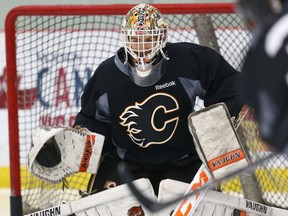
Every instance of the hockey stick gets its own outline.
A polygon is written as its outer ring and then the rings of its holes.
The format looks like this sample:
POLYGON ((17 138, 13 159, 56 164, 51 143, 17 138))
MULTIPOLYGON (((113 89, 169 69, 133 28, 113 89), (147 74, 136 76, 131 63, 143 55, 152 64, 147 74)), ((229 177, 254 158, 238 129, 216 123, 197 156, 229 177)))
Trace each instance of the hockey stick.
POLYGON ((132 181, 132 174, 126 168, 126 166, 123 162, 119 163, 118 168, 118 172, 121 177, 123 181, 127 182, 127 184, 130 189, 136 198, 140 201, 142 205, 152 212, 156 212, 175 204, 186 198, 187 198, 200 192, 207 189, 212 188, 216 185, 224 181, 226 181, 242 173, 243 172, 247 172, 251 169, 256 168, 256 167, 273 158, 278 153, 273 153, 268 156, 264 158, 262 158, 256 162, 246 167, 241 168, 224 176, 224 177, 217 179, 213 179, 212 182, 206 184, 186 194, 182 197, 176 198, 171 200, 164 203, 158 203, 150 199, 141 193, 137 188, 132 181))
MULTIPOLYGON (((192 215, 196 209, 202 199, 206 193, 208 189, 207 187, 206 189, 204 189, 200 192, 190 196, 190 197, 184 199, 178 204, 173 213, 172 216, 183 216, 183 211, 185 216, 186 215, 192 215)), ((211 174, 208 170, 204 164, 202 164, 193 179, 189 186, 184 195, 202 186, 211 182, 212 178, 211 174)))

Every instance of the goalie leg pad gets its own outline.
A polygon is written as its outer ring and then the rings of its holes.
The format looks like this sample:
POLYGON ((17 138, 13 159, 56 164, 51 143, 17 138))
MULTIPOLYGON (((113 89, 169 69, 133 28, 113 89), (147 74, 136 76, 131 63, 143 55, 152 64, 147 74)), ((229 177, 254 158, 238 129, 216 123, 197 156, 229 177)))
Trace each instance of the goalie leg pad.
MULTIPOLYGON (((52 215, 65 216, 71 216, 72 214, 76 216, 105 216, 118 215, 135 216, 133 215, 142 216, 150 216, 155 215, 143 206, 141 204, 137 198, 133 194, 129 188, 127 184, 124 184, 89 196, 84 198, 50 208, 35 212, 25 216, 38 215, 47 215, 46 211, 47 212, 55 211, 56 208, 58 214, 54 214, 52 215)), ((155 194, 151 183, 149 179, 144 178, 133 181, 138 190, 154 202, 156 202, 155 194)))

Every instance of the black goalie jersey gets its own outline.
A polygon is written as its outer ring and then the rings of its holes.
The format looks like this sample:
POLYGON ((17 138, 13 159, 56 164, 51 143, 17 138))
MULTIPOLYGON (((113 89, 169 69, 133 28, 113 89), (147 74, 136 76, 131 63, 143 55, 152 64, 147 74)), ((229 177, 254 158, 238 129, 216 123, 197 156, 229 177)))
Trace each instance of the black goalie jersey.
POLYGON ((160 65, 157 78, 151 85, 139 86, 134 82, 128 67, 123 64, 124 48, 119 49, 116 55, 103 62, 97 69, 85 88, 81 102, 83 107, 76 117, 75 125, 82 125, 93 131, 103 134, 105 138, 104 154, 111 154, 125 160, 151 166, 163 166, 177 161, 188 156, 198 158, 193 144, 193 140, 188 128, 188 115, 194 111, 196 97, 203 99, 206 106, 219 102, 225 102, 231 115, 236 115, 240 110, 243 104, 236 90, 235 82, 239 73, 234 69, 216 52, 209 48, 187 43, 168 44, 164 49, 170 60, 161 59, 159 63, 160 65))

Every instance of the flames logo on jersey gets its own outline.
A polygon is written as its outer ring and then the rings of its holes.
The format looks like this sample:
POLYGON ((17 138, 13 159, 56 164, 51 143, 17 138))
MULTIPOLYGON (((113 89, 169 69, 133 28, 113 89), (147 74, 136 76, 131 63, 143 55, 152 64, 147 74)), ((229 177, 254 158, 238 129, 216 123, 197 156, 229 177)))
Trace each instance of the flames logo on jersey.
POLYGON ((134 105, 127 107, 124 111, 120 116, 121 121, 120 124, 125 127, 128 135, 132 141, 140 147, 145 148, 153 144, 164 144, 172 138, 178 125, 179 117, 176 111, 179 110, 179 106, 177 100, 169 94, 165 93, 157 93, 150 96, 141 103, 136 102, 134 105))

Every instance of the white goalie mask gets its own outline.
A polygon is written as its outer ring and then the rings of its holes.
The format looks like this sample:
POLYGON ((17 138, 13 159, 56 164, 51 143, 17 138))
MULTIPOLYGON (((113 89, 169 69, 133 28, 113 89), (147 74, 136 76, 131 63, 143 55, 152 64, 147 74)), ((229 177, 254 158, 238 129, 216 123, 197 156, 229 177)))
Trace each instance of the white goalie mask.
POLYGON ((167 35, 168 25, 164 20, 162 15, 157 8, 150 5, 144 4, 139 4, 131 9, 127 14, 123 21, 121 28, 124 39, 124 47, 126 55, 126 64, 128 59, 128 54, 130 55, 133 65, 137 70, 142 71, 146 71, 151 70, 153 64, 157 58, 160 53, 164 58, 168 59, 165 55, 162 49, 164 48, 167 42, 167 35))

